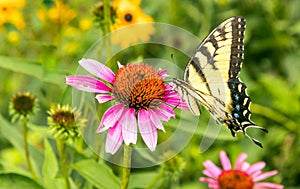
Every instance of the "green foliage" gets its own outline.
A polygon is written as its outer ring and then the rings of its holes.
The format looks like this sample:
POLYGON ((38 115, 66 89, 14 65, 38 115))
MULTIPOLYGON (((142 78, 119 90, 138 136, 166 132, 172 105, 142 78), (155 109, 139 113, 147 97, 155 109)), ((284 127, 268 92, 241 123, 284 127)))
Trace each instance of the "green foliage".
POLYGON ((63 184, 63 183, 62 179, 58 178, 57 179, 57 175, 59 170, 58 164, 54 151, 51 146, 49 142, 46 140, 44 140, 44 160, 42 172, 43 174, 43 181, 46 187, 47 188, 51 189, 52 188, 62 188, 63 184))
POLYGON ((73 165, 73 166, 86 180, 97 188, 110 189, 120 188, 120 182, 116 176, 113 173, 110 168, 103 163, 97 163, 93 160, 82 160, 73 165))
POLYGON ((6 174, 0 174, 0 189, 8 189, 6 188, 17 189, 21 188, 26 189, 43 189, 43 187, 33 180, 27 177, 13 173, 8 173, 6 174))

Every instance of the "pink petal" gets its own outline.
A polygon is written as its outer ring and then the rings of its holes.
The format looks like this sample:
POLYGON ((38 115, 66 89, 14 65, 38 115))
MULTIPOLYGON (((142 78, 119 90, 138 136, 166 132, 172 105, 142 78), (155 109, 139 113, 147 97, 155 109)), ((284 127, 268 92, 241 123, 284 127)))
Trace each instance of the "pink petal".
POLYGON ((276 175, 278 172, 277 170, 273 170, 273 171, 266 172, 259 175, 254 178, 253 179, 254 182, 257 182, 263 180, 272 176, 276 175))
POLYGON ((203 182, 212 183, 217 182, 215 179, 203 177, 201 177, 200 176, 199 181, 203 182))
POLYGON ((255 173, 251 174, 251 177, 254 178, 258 177, 262 172, 263 171, 256 171, 255 173))
POLYGON ((99 93, 106 93, 111 91, 111 88, 109 87, 104 83, 94 78, 87 76, 66 76, 66 84, 67 84, 77 89, 88 92, 99 93))
POLYGON ((240 170, 243 171, 245 171, 246 173, 247 170, 250 166, 251 165, 247 162, 243 162, 240 170))
POLYGON ((175 114, 173 108, 171 108, 171 107, 164 104, 160 104, 162 105, 159 105, 160 111, 166 118, 167 116, 167 120, 165 120, 163 121, 168 121, 170 118, 171 117, 175 118, 175 114))
POLYGON ((260 182, 262 183, 257 183, 254 185, 254 189, 283 189, 284 187, 283 185, 277 184, 266 182, 260 182))
POLYGON ((163 101, 168 104, 176 107, 180 104, 180 100, 181 100, 180 98, 174 95, 168 95, 168 94, 164 97, 163 101))
POLYGON ((170 105, 174 106, 175 107, 183 109, 187 109, 188 110, 189 108, 185 101, 181 99, 179 95, 176 93, 169 93, 164 97, 163 101, 170 105))
POLYGON ((106 111, 103 115, 99 126, 96 132, 102 132, 108 129, 109 128, 114 126, 119 119, 122 114, 122 113, 124 109, 124 105, 122 104, 118 104, 111 107, 107 110, 106 111), (104 128, 103 126, 104 124, 104 128))
POLYGON ((111 95, 107 94, 97 94, 95 98, 97 99, 99 103, 102 103, 113 100, 115 98, 111 95))
POLYGON ((162 112, 160 109, 154 109, 151 111, 155 112, 156 116, 161 120, 163 121, 167 121, 171 118, 168 116, 163 113, 162 112))
POLYGON ((149 110, 149 112, 150 118, 152 122, 156 127, 157 128, 163 131, 164 133, 165 131, 164 127, 161 121, 159 116, 157 116, 155 111, 151 110, 149 110))
POLYGON ((220 188, 218 181, 214 180, 215 179, 201 177, 199 179, 200 182, 204 182, 208 183, 209 187, 212 188, 216 189, 220 188))
POLYGON ((110 83, 112 83, 114 79, 115 75, 110 68, 109 68, 103 64, 95 60, 91 59, 84 59, 84 58, 80 60, 79 63, 82 67, 90 73, 110 83))
MULTIPOLYGON (((209 173, 209 175, 206 175, 211 177, 217 179, 220 174, 222 173, 222 169, 221 169, 215 165, 212 161, 208 160, 207 160, 202 164, 206 167, 206 171, 210 172, 209 173)), ((204 171, 203 173, 205 174, 204 171)))
POLYGON ((205 170, 202 171, 203 174, 209 177, 213 178, 217 178, 217 175, 210 170, 205 169, 205 170))
POLYGON ((114 127, 110 128, 107 135, 106 142, 105 151, 108 153, 114 154, 119 148, 121 145, 123 141, 122 132, 122 126, 117 122, 114 127))
POLYGON ((249 167, 246 172, 247 172, 247 174, 251 175, 258 171, 260 171, 265 167, 266 163, 264 162, 258 162, 254 164, 249 167))
POLYGON ((167 76, 168 78, 167 70, 159 70, 159 74, 164 80, 167 76))
POLYGON ((122 130, 122 134, 124 141, 125 144, 128 145, 131 143, 136 144, 137 138, 137 122, 134 108, 125 108, 124 112, 122 113, 121 120, 122 130))
POLYGON ((235 165, 235 170, 240 170, 242 166, 243 163, 247 157, 247 154, 245 153, 241 153, 238 157, 238 158, 235 165))
POLYGON ((165 91, 169 91, 171 93, 172 92, 176 93, 178 92, 174 91, 175 84, 174 83, 170 83, 166 85, 165 86, 165 91))
POLYGON ((220 154, 220 159, 222 166, 224 170, 231 170, 231 163, 225 151, 221 151, 220 154))
POLYGON ((220 183, 208 183, 209 188, 214 189, 221 189, 220 185, 218 184, 220 183))
POLYGON ((155 126, 152 123, 150 119, 149 112, 143 109, 141 109, 138 113, 138 123, 140 132, 142 137, 144 141, 151 151, 154 151, 156 147, 157 143, 157 130, 155 126))

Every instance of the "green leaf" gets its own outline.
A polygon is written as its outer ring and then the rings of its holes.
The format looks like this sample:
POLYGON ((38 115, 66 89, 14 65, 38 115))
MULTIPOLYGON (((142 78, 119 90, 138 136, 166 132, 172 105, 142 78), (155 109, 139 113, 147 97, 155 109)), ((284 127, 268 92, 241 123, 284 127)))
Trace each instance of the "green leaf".
MULTIPOLYGON (((21 125, 15 124, 14 125, 10 123, 0 114, 0 133, 4 133, 1 135, 8 140, 14 147, 24 155, 24 149, 23 136, 21 132, 20 126, 21 125)), ((29 144, 29 154, 33 161, 35 170, 38 175, 39 175, 40 171, 38 168, 42 167, 43 158, 43 154, 38 149, 33 146, 29 144)))
POLYGON ((57 174, 59 169, 58 167, 58 163, 54 152, 50 144, 46 138, 44 141, 44 156, 43 171, 42 169, 43 173, 44 185, 48 187, 47 188, 51 189, 54 188, 59 189, 57 188, 62 188, 63 184, 62 182, 61 184, 62 179, 59 180, 55 178, 57 174), (60 186, 62 187, 59 187, 60 186))
POLYGON ((144 187, 148 185, 148 184, 154 180, 159 173, 153 172, 147 172, 143 173, 137 173, 131 174, 130 178, 129 187, 130 188, 146 188, 144 187), (147 178, 146 180, 144 179, 147 178))
POLYGON ((186 184, 180 185, 180 188, 183 189, 192 189, 203 188, 207 188, 207 184, 206 183, 202 183, 198 181, 199 182, 191 182, 186 184))
POLYGON ((38 133, 44 137, 45 138, 52 138, 50 137, 54 138, 49 131, 49 128, 44 126, 45 125, 37 125, 32 123, 28 123, 28 128, 32 131, 36 133, 38 133))
POLYGON ((50 8, 54 6, 55 4, 54 0, 43 0, 43 4, 48 8, 50 8))
POLYGON ((33 180, 29 178, 22 175, 17 174, 13 173, 8 173, 4 174, 0 174, 0 189, 20 189, 43 189, 43 187, 41 186, 33 180))
POLYGON ((112 171, 108 166, 103 163, 97 163, 93 160, 82 160, 73 165, 74 169, 78 171, 80 175, 81 175, 89 182, 93 185, 98 188, 105 189, 119 189, 120 187, 120 182, 118 178, 114 175, 112 171))
POLYGON ((46 82, 59 85, 63 87, 64 85, 65 87, 65 79, 66 73, 62 71, 58 71, 46 70, 45 69, 43 77, 43 81, 46 82))
POLYGON ((64 86, 65 81, 64 80, 64 76, 67 74, 63 71, 59 70, 60 71, 54 70, 50 70, 44 69, 42 65, 38 62, 37 62, 30 60, 25 59, 8 57, 4 56, 0 56, 0 68, 6 69, 15 72, 24 74, 35 77, 43 81, 44 82, 50 83, 62 86, 64 86))
POLYGON ((43 171, 43 176, 54 178, 57 174, 59 169, 58 167, 58 163, 54 152, 50 144, 46 138, 44 141, 44 156, 43 171))
POLYGON ((8 57, 4 56, 0 56, 0 67, 12 71, 25 74, 41 79, 43 75, 43 69, 41 65, 37 62, 35 62, 30 60, 15 58, 8 57))

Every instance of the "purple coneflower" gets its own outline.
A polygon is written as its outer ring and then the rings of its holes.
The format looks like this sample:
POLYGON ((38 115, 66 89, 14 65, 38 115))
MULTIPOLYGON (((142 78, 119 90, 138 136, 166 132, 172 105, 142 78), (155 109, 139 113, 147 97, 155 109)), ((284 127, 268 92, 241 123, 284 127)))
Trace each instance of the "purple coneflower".
POLYGON ((244 161, 247 157, 246 153, 241 153, 238 158, 234 169, 231 168, 231 164, 226 152, 222 151, 220 153, 220 161, 222 165, 223 169, 216 166, 212 161, 208 160, 203 163, 206 169, 202 173, 211 178, 200 177, 200 182, 207 182, 210 188, 215 189, 269 189, 267 188, 274 189, 282 189, 283 185, 276 184, 268 182, 259 182, 265 179, 277 174, 279 171, 275 170, 263 173, 262 170, 266 164, 265 162, 258 162, 252 165, 244 161))
POLYGON ((155 150, 157 143, 157 128, 165 132, 162 121, 168 121, 171 117, 175 118, 174 107, 187 109, 186 104, 182 102, 178 94, 172 90, 172 86, 165 83, 164 79, 168 75, 166 70, 157 71, 148 65, 142 64, 128 64, 124 66, 118 63, 119 69, 115 75, 112 70, 96 60, 88 59, 83 59, 78 62, 83 68, 103 81, 87 76, 66 76, 66 84, 83 91, 96 93, 96 99, 101 103, 112 101, 117 102, 104 113, 99 126, 96 132, 103 132, 108 130, 106 141, 106 152, 113 154, 117 151, 123 142, 127 145, 131 144, 136 144, 138 128, 143 140, 152 152, 155 150))

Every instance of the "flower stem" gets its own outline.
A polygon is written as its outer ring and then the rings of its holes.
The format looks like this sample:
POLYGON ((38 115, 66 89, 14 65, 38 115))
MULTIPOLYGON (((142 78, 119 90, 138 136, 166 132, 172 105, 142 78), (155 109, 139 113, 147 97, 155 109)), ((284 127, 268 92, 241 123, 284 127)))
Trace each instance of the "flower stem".
MULTIPOLYGON (((111 1, 109 0, 103 0, 103 4, 104 18, 104 22, 105 24, 103 26, 103 36, 104 36, 110 33, 111 17, 111 1)), ((105 46, 107 59, 110 59, 111 53, 111 49, 110 38, 106 38, 105 42, 105 46)))
POLYGON ((36 179, 37 177, 35 173, 30 160, 29 151, 27 137, 27 130, 28 132, 27 124, 27 120, 25 117, 23 120, 22 118, 23 135, 25 155, 28 167, 31 173, 32 177, 32 178, 36 179))
POLYGON ((124 145, 124 149, 123 170, 122 178, 121 189, 127 189, 128 187, 130 177, 130 173, 131 161, 132 150, 129 145, 124 145))
POLYGON ((58 139, 56 140, 58 149, 60 163, 60 167, 62 175, 65 181, 65 187, 66 189, 70 189, 69 175, 69 171, 67 162, 66 147, 65 141, 61 140, 62 139, 58 139))
POLYGON ((103 4, 104 20, 104 24, 105 22, 103 30, 104 31, 104 35, 108 34, 110 31, 110 21, 111 9, 110 2, 111 4, 110 0, 103 0, 103 4))

